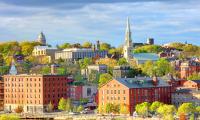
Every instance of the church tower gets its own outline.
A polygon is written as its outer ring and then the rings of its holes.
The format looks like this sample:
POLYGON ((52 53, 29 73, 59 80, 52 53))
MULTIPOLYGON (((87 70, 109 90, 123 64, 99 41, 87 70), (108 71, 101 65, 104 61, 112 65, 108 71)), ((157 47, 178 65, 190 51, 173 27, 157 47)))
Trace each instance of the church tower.
POLYGON ((42 33, 44 32, 41 32, 38 37, 37 42, 41 43, 42 45, 46 45, 46 39, 44 34, 42 33))
POLYGON ((131 31, 130 27, 129 18, 127 18, 127 23, 125 37, 125 44, 123 50, 124 57, 127 61, 131 61, 130 60, 132 57, 132 51, 133 47, 131 35, 131 31))

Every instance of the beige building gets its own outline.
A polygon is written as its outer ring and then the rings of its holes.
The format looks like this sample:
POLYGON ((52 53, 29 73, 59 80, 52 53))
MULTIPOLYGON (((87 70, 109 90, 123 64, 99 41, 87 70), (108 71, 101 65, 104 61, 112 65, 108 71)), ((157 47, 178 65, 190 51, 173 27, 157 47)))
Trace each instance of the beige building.
POLYGON ((49 47, 47 46, 35 46, 33 51, 32 54, 33 56, 37 56, 37 57, 39 61, 37 62, 43 63, 44 61, 48 61, 49 63, 53 61, 54 59, 55 61, 55 52, 59 50, 58 49, 49 47))
POLYGON ((69 49, 65 49, 61 51, 57 51, 55 54, 55 58, 56 60, 61 58, 62 59, 66 60, 67 61, 77 61, 77 60, 85 58, 85 57, 90 58, 96 57, 105 58, 108 53, 107 51, 95 50, 94 50, 90 48, 86 49, 88 48, 67 48, 69 49))

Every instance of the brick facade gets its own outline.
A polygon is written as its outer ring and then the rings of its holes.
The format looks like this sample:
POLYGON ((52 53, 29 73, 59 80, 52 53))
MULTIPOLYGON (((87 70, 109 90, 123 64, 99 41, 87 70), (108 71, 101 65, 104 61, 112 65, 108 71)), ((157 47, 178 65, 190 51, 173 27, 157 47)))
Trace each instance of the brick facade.
MULTIPOLYGON (((143 102, 150 102, 159 101, 168 104, 172 103, 171 102, 171 92, 172 88, 170 85, 162 86, 156 85, 158 86, 152 87, 139 87, 141 88, 135 87, 130 87, 128 84, 127 86, 115 79, 113 79, 101 87, 99 88, 98 95, 98 102, 99 106, 104 106, 108 103, 113 103, 117 104, 122 105, 122 104, 127 106, 130 114, 132 114, 134 111, 136 105, 143 102)), ((134 84, 136 83, 131 83, 134 84)))
POLYGON ((4 104, 5 102, 4 109, 6 111, 12 111, 18 106, 23 106, 24 110, 24 112, 33 112, 31 113, 40 112, 45 112, 47 106, 50 102, 51 101, 54 105, 56 108, 61 97, 67 98, 69 97, 68 93, 68 84, 69 80, 68 80, 67 76, 55 75, 5 75, 4 78, 4 104))

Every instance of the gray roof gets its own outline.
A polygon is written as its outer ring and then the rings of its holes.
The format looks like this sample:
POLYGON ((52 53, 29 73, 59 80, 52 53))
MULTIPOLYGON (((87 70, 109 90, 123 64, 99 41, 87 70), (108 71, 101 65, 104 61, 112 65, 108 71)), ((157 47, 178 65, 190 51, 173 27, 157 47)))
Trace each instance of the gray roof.
POLYGON ((180 88, 176 90, 175 93, 186 93, 184 94, 193 93, 200 93, 200 90, 193 88, 180 88))
POLYGON ((138 60, 148 60, 155 61, 159 59, 159 56, 157 54, 153 53, 137 53, 133 54, 133 57, 138 60))
POLYGON ((122 84, 128 87, 129 88, 145 88, 160 87, 166 87, 171 86, 166 82, 168 81, 162 80, 159 78, 158 77, 158 81, 159 81, 157 85, 155 86, 152 81, 152 78, 142 77, 138 77, 136 78, 117 78, 116 80, 120 82, 122 84))

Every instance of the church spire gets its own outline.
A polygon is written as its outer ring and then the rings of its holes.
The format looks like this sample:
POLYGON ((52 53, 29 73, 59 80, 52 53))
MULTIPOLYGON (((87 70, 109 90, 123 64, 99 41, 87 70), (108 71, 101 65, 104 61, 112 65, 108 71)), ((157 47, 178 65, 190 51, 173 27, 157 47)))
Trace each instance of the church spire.
POLYGON ((131 59, 133 55, 132 54, 132 46, 134 45, 132 45, 131 30, 129 20, 129 18, 127 18, 126 28, 125 39, 125 44, 123 50, 124 57, 127 61, 131 61, 129 60, 131 59))
POLYGON ((131 31, 130 26, 129 17, 127 17, 127 22, 126 29, 125 38, 125 42, 126 46, 132 47, 132 42, 131 35, 131 31))

